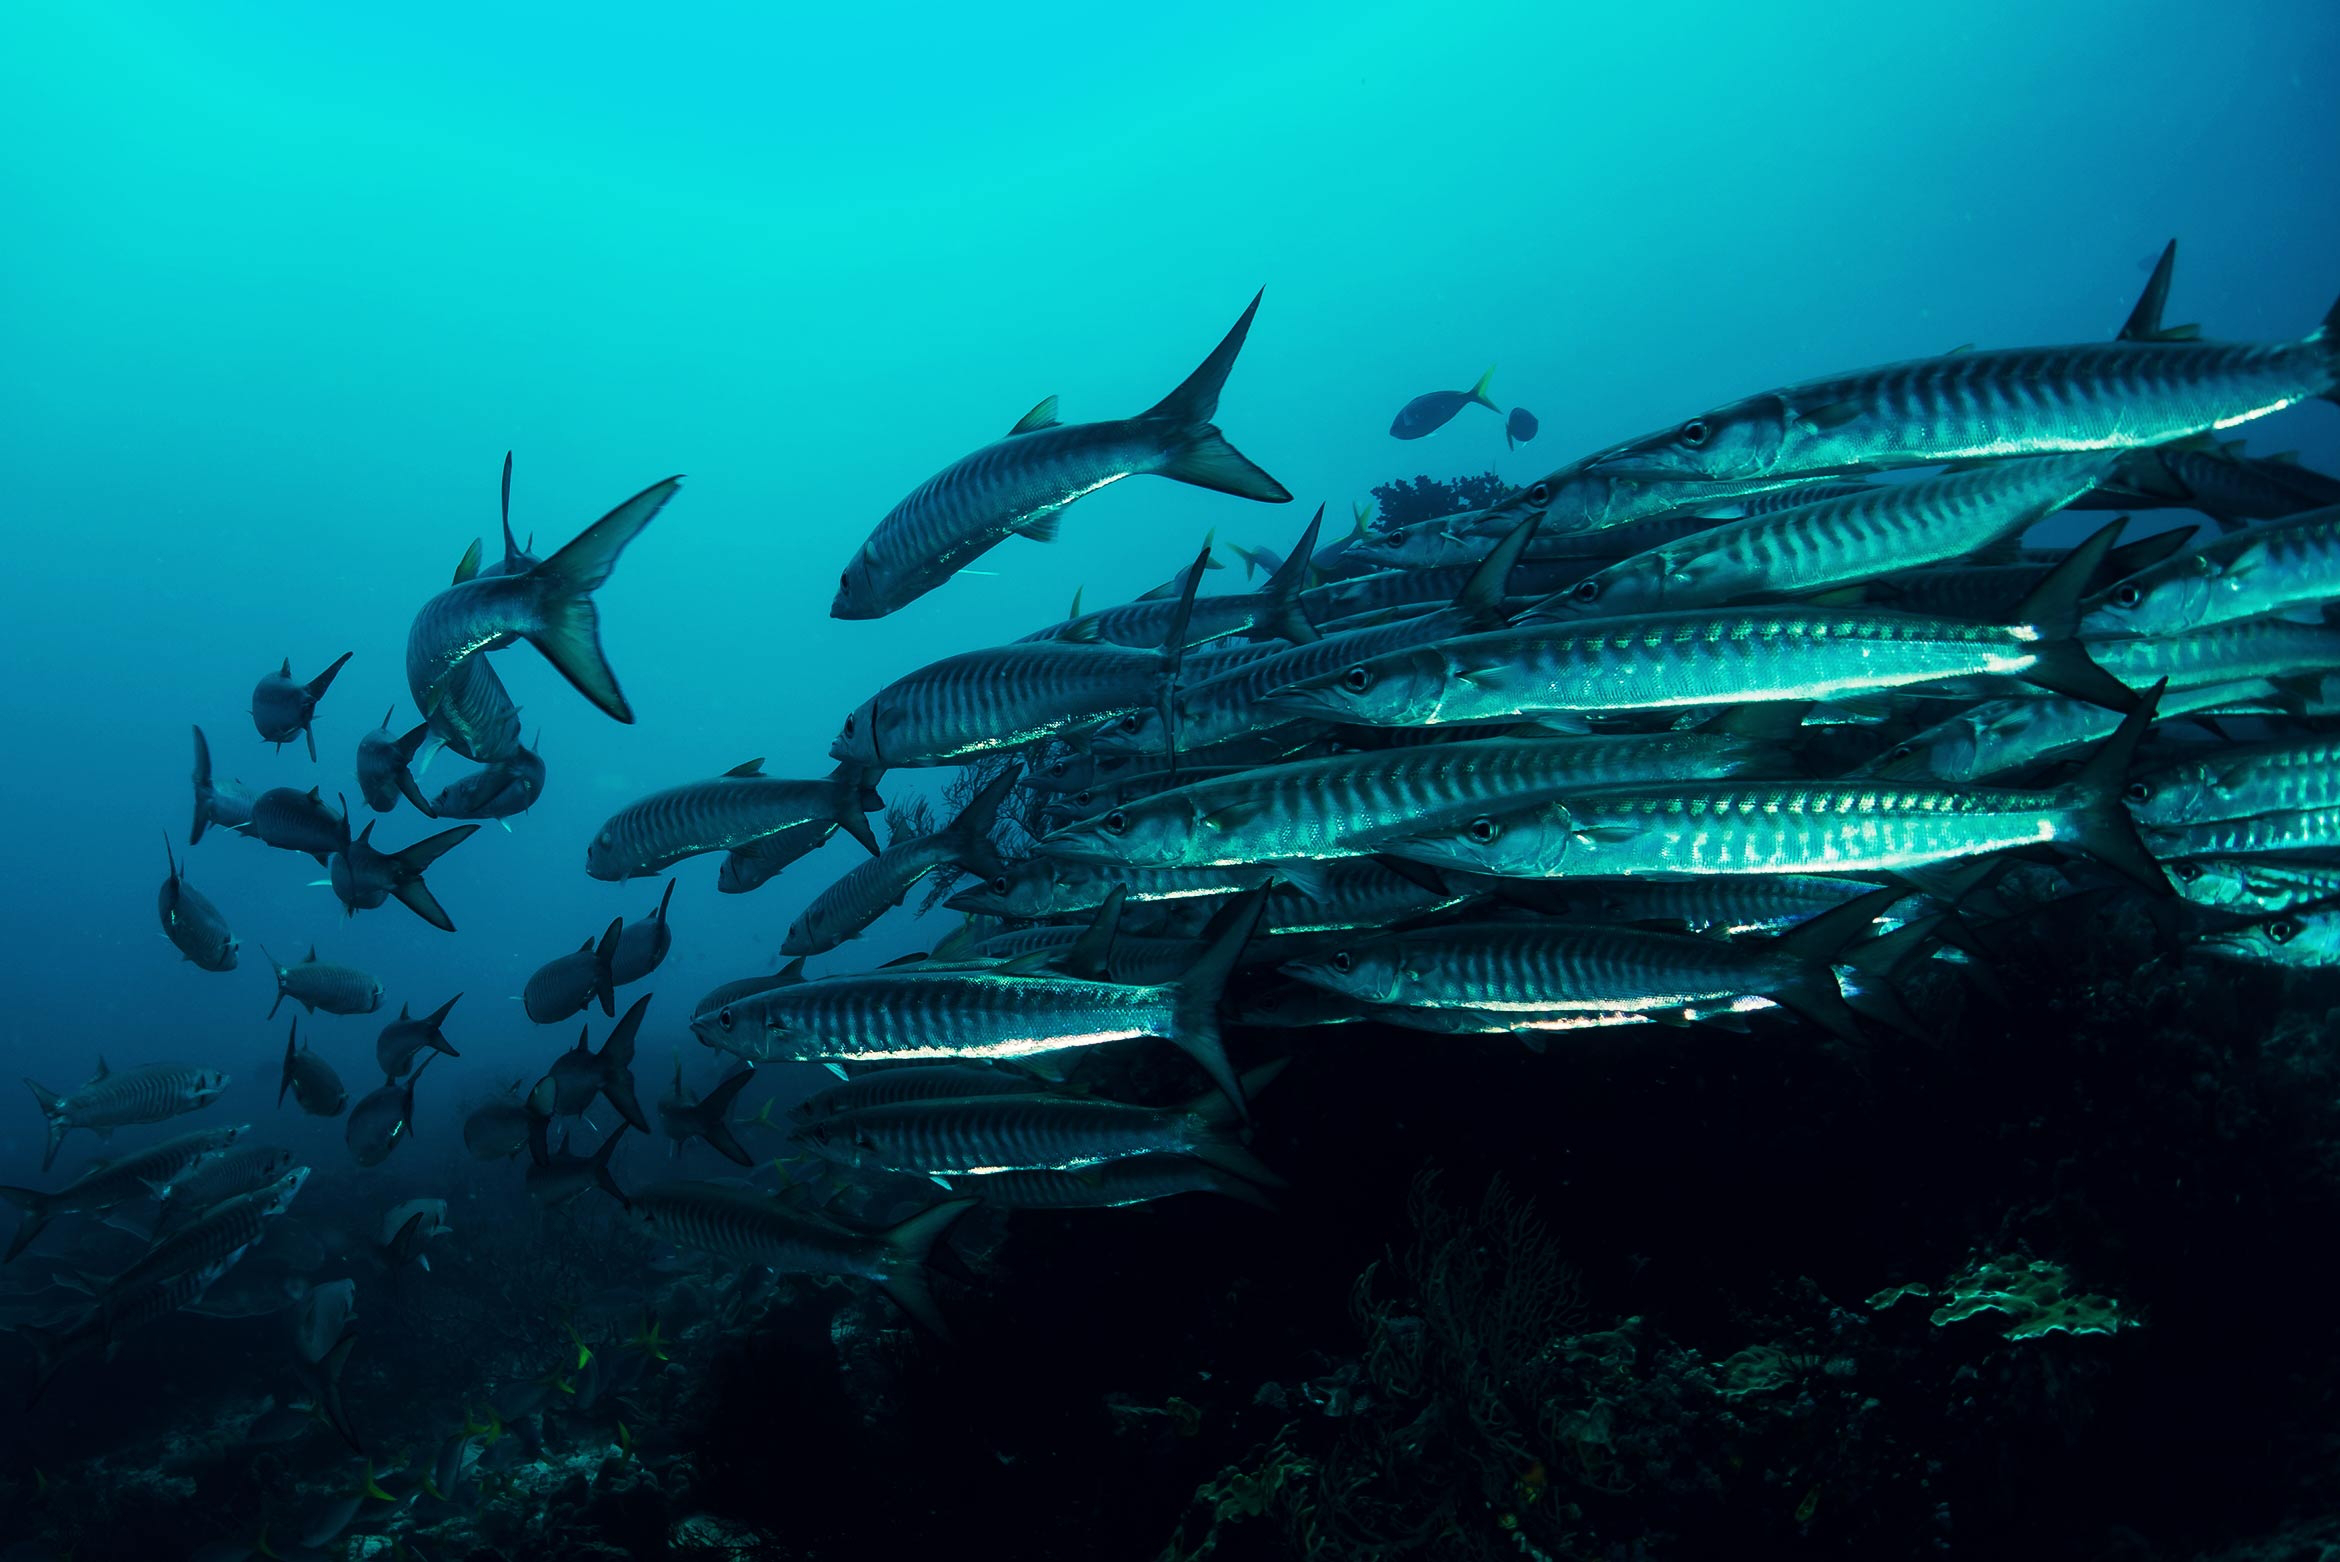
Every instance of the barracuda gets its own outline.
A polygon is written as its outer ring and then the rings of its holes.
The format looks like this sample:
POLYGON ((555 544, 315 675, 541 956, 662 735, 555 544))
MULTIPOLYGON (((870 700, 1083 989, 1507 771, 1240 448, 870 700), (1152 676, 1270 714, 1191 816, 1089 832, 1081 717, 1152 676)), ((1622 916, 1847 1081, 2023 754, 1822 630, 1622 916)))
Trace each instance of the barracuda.
POLYGON ((126 1154, 94 1168, 54 1193, 0 1185, 0 1198, 19 1210, 22 1217, 1 1264, 14 1259, 36 1238, 50 1221, 62 1214, 91 1215, 151 1197, 154 1185, 167 1186, 193 1169, 224 1155, 249 1129, 247 1124, 188 1132, 126 1154))
POLYGON ((1140 1037, 1164 1038, 1187 1053, 1240 1110, 1241 1091, 1222 1047, 1216 1010, 1225 982, 1262 909, 1257 892, 1221 910, 1206 948, 1182 982, 1153 986, 1123 985, 1044 972, 890 969, 805 981, 735 998, 715 1014, 693 1020, 703 1039, 756 1061, 781 1060, 843 1064, 951 1059, 1007 1062, 1140 1037))
POLYGON ((1390 844, 1388 852, 1434 866, 1528 878, 1812 872, 1923 872, 1934 865, 2021 847, 2060 844, 2075 848, 2160 893, 2169 886, 2138 834, 2122 800, 2128 764, 2155 709, 2150 695, 2069 784, 2053 788, 1991 789, 1903 783, 1734 781, 1596 789, 1506 815, 1482 815, 1457 828, 1390 844))
POLYGON ((1726 733, 1666 733, 1595 738, 1499 738, 1336 755, 1209 779, 1121 806, 1044 838, 1037 850, 1052 857, 1147 866, 1222 866, 1370 855, 1380 841, 1481 812, 1564 795, 1590 786, 1739 775, 1753 769, 1763 746, 1753 739, 1726 733))
POLYGON ((2131 810, 2142 826, 2153 828, 2262 814, 2340 809, 2340 738, 2321 735, 2304 739, 2244 746, 2220 745, 2193 757, 2143 773, 2131 782, 2127 793, 2131 810))
POLYGON ((824 780, 797 780, 764 776, 759 758, 715 777, 656 791, 624 807, 606 821, 588 846, 585 870, 596 879, 619 881, 655 874, 691 856, 718 851, 737 851, 801 826, 843 827, 875 855, 880 849, 863 814, 883 807, 860 766, 842 765, 824 780))
POLYGON ((2184 825, 2147 829, 2142 833, 2147 848, 2158 858, 2279 856, 2326 852, 2340 846, 2340 809, 2287 810, 2227 820, 2206 820, 2184 825))
POLYGON ((2115 458, 2096 454, 2004 462, 1921 481, 1869 488, 1720 525, 1622 560, 1586 578, 1514 621, 1517 625, 1814 594, 1909 568, 1961 558, 2021 532, 2079 498, 2106 478, 2115 458))
MULTIPOLYGON (((1986 780, 2029 769, 2075 754, 2108 738, 2118 725, 2119 713, 2083 700, 2019 698, 1990 701, 1957 713, 1916 734, 1850 771, 1848 777, 1898 781, 1960 782, 1986 780)), ((2159 719, 2165 722, 2195 715, 2272 715, 2284 713, 2288 702, 2265 680, 2248 679, 2165 693, 2159 707, 2159 719)))
POLYGON ((2226 960, 2296 969, 2328 969, 2340 965, 2340 907, 2325 906, 2309 909, 2287 910, 2238 927, 2210 931, 2200 936, 2195 945, 2203 953, 2226 960))
POLYGON ((860 862, 813 900, 789 927, 780 950, 783 957, 824 953, 851 940, 904 900, 910 890, 930 873, 947 866, 960 865, 980 874, 990 874, 1002 866, 988 841, 1002 802, 1019 777, 1013 765, 1003 768, 973 799, 949 827, 890 843, 878 856, 860 862))
MULTIPOLYGON (((1300 605, 1304 588, 1309 582, 1309 562, 1325 513, 1321 504, 1304 532, 1297 548, 1275 569, 1261 591, 1196 595, 1185 637, 1189 648, 1241 634, 1257 639, 1303 643, 1317 639, 1317 629, 1300 605)), ((1020 637, 1023 641, 1061 639, 1130 647, 1152 647, 1164 643, 1177 616, 1177 596, 1150 597, 1081 614, 1076 593, 1074 613, 1067 620, 1020 637)))
POLYGON ((667 1182, 639 1191, 630 1201, 631 1214, 663 1240, 748 1266, 759 1266, 786 1274, 863 1278, 877 1284, 903 1311, 939 1337, 949 1337, 924 1274, 929 1252, 953 1223, 977 1202, 968 1198, 940 1204, 880 1233, 851 1233, 830 1222, 793 1213, 753 1189, 695 1182, 667 1182))
POLYGON ((1229 1123, 1203 1110, 1215 1097, 1188 1109, 1164 1109, 1028 1092, 1002 1096, 942 1098, 867 1107, 810 1120, 791 1134, 819 1157, 845 1166, 908 1173, 938 1179, 1017 1171, 1069 1171, 1150 1153, 1188 1154, 1254 1181, 1272 1183, 1278 1180, 1229 1136, 1229 1123))
POLYGON ((2265 618, 2222 624, 2184 634, 2086 641, 2090 658, 2126 686, 2136 690, 2161 681, 2179 692, 2244 680, 2276 680, 2292 687, 2340 667, 2340 626, 2265 618))
POLYGON ((1462 1010, 1485 1015, 1653 1014, 1695 1019, 1742 1012, 1750 998, 1772 1001, 1849 1038, 1859 1031, 1830 962, 1904 892, 1887 887, 1832 908, 1783 938, 1739 943, 1648 929, 1548 922, 1448 926, 1369 941, 1286 966, 1286 975, 1374 1005, 1462 1010))
POLYGON ((2194 904, 2226 911, 2263 914, 2290 910, 2340 897, 2340 862, 2242 857, 2182 859, 2168 864, 2169 873, 2181 896, 2194 904))
POLYGON ((101 1309, 145 1286, 190 1270, 203 1269, 227 1260, 261 1238, 265 1222, 287 1211, 311 1173, 306 1166, 295 1166, 260 1188, 227 1199, 194 1218, 184 1229, 158 1242, 126 1268, 105 1280, 98 1299, 101 1309))
POLYGON ((431 720, 445 698, 447 682, 458 668, 508 635, 529 640, 580 693, 615 720, 630 723, 634 718, 600 645, 598 610, 591 594, 606 582, 624 548, 650 523, 678 488, 680 477, 657 482, 612 510, 557 552, 519 574, 480 574, 452 585, 425 604, 411 624, 406 652, 406 676, 415 705, 431 720))
POLYGON ((2251 528, 2214 541, 2115 583, 2088 605, 2081 627, 2086 636, 2167 635, 2303 608, 2317 609, 2340 592, 2340 505, 2251 528))
POLYGON ((2124 338, 2115 342, 1953 353, 1823 378, 1746 398, 1590 458, 1591 471, 1640 480, 1743 481, 1843 474, 1960 460, 2136 448, 2226 429, 2313 398, 2332 399, 2340 382, 2340 303, 2300 341, 2240 344, 2124 338))
POLYGON ((936 588, 976 558, 1014 534, 1052 542, 1066 506, 1125 477, 1148 474, 1264 502, 1289 502, 1290 492, 1234 449, 1212 423, 1222 389, 1261 301, 1256 295, 1233 328, 1190 377, 1159 404, 1133 418, 1071 425, 1058 423, 1053 395, 1038 405, 1001 440, 955 462, 922 484, 887 514, 844 569, 830 613, 841 620, 881 618, 936 588))
POLYGON ((49 1126, 42 1171, 49 1170, 68 1131, 85 1128, 107 1138, 118 1127, 158 1122, 204 1107, 225 1088, 230 1077, 225 1071, 171 1063, 150 1064, 112 1072, 100 1056, 96 1075, 78 1089, 60 1095, 27 1078, 49 1126))

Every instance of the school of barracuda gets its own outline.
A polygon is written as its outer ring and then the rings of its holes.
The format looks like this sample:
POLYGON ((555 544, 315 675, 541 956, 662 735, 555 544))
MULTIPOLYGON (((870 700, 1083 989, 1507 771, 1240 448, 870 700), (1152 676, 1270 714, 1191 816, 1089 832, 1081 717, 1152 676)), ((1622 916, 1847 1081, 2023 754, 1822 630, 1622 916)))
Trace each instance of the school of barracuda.
MULTIPOLYGON (((1917 1025, 1896 986, 1921 960, 1975 960, 1994 878, 2011 859, 2050 864, 2068 889, 2147 896, 2201 955, 2299 968, 2340 961, 2340 481, 2229 442, 2238 427, 2340 387, 2340 307, 2298 341, 2225 345, 2162 324, 2174 243, 2117 335, 2073 346, 1961 351, 1768 389, 1571 462, 1479 511, 1323 540, 1323 508, 1245 588, 1204 593, 1209 545, 1153 592, 912 670, 847 713, 822 764, 679 778, 614 814, 584 846, 588 874, 619 883, 721 852, 719 891, 750 892, 844 829, 869 855, 795 918, 778 975, 748 974, 660 1017, 717 1052, 730 1072, 702 1098, 677 1080, 655 1109, 660 1134, 755 1171, 733 1104, 760 1069, 794 1062, 840 1075, 785 1125, 797 1157, 926 1189, 928 1208, 870 1231, 751 1176, 621 1186, 614 1150, 650 1126, 631 1069, 652 1000, 617 1001, 666 959, 670 900, 547 960, 522 995, 531 1021, 581 1028, 530 1091, 470 1114, 464 1142, 484 1162, 525 1154, 527 1188, 547 1205, 604 1193, 661 1240, 739 1266, 868 1280, 940 1336, 927 1256, 968 1208, 1108 1207, 1202 1190, 1265 1204, 1280 1178, 1247 1148, 1253 1103, 1287 1055, 1358 1023, 1547 1047, 1589 1028, 1807 1024, 1872 1045, 1917 1025), (804 972, 937 881, 966 920, 920 955, 875 968, 804 972), (1151 1040, 1192 1061, 1187 1100, 1135 1102, 1067 1081, 1104 1050, 1151 1040), (956 766, 953 817, 876 836, 882 777, 956 766), (601 1103, 616 1126, 588 1151, 563 1129, 601 1103), (2157 511, 2192 511, 2210 525, 2134 524, 2157 511), (2026 542, 2052 521, 2070 546, 2026 542)), ((413 621, 403 662, 417 715, 361 739, 354 779, 368 809, 471 821, 391 849, 314 789, 223 784, 197 729, 192 847, 213 827, 317 862, 349 915, 398 902, 452 933, 425 872, 481 826, 527 809, 548 778, 488 657, 525 640, 611 719, 633 716, 600 641, 596 593, 681 486, 664 478, 541 558, 513 540, 507 456, 502 558, 471 551, 413 621), (415 767, 441 746, 481 768, 426 800, 415 767)), ((841 571, 832 615, 857 621, 894 613, 1013 538, 1054 541, 1076 499, 1140 474, 1267 504, 1293 498, 1213 423, 1259 298, 1196 370, 1155 407, 1106 422, 1060 422, 1054 397, 893 506, 841 571)), ((239 1125, 172 1133, 50 1190, 0 1189, 22 1212, 11 1261, 61 1217, 108 1218, 151 1204, 151 1245, 61 1325, 17 1328, 50 1374, 202 1299, 294 1201, 310 1172, 239 1125)), ((352 1161, 377 1166, 407 1137, 430 1061, 456 1052, 457 998, 419 994, 380 1033, 380 1085, 355 1096, 290 1023, 278 1105, 345 1120, 352 1161)), ((173 1122, 221 1093, 216 1068, 104 1068, 63 1094, 34 1084, 54 1160, 67 1134, 173 1122)), ((173 850, 158 907, 166 938, 201 971, 234 970, 239 940, 173 850)), ((352 1015, 383 1007, 382 983, 310 951, 273 970, 278 1004, 352 1015)), ((347 653, 304 682, 288 663, 260 681, 250 709, 264 742, 303 741, 347 653)), ((304 1305, 300 1336, 324 1415, 354 1443, 332 1386, 350 1339, 347 1294, 304 1305)), ((1410 402, 1392 432, 1414 438, 1488 398, 1487 382, 1410 402)), ((403 1260, 444 1226, 444 1206, 395 1210, 382 1245, 403 1260)))

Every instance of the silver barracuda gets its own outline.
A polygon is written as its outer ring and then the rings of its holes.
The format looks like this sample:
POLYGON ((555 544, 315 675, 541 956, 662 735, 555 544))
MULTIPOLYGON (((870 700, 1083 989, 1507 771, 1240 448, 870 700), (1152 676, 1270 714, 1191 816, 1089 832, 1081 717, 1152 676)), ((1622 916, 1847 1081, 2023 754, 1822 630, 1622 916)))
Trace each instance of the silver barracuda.
POLYGON ((740 851, 802 826, 843 827, 874 855, 879 848, 864 815, 883 806, 859 766, 845 765, 820 781, 767 777, 758 758, 744 763, 720 776, 662 789, 625 806, 604 823, 587 847, 586 870, 593 878, 614 881, 653 875, 689 857, 717 851, 740 851))
POLYGON ((1013 765, 1002 769, 969 803, 953 823, 942 830, 913 835, 889 844, 878 856, 863 860, 815 898, 789 927, 780 951, 783 956, 814 955, 834 949, 857 936, 902 901, 916 884, 938 869, 956 865, 987 876, 1001 865, 989 842, 1003 800, 1019 776, 1013 765))
POLYGON ((2340 808, 2340 738, 2320 735, 2301 739, 2248 745, 2205 745, 2201 754, 2144 770, 2132 780, 2127 793, 2131 809, 2141 826, 2154 828, 2263 814, 2340 808))
POLYGON ((115 1128, 163 1121, 206 1106, 225 1089, 230 1076, 222 1070, 173 1063, 149 1064, 113 1072, 100 1056, 96 1074, 80 1087, 60 1095, 27 1078, 49 1127, 42 1168, 46 1172, 52 1165, 67 1132, 84 1128, 108 1138, 115 1128))
POLYGON ((2264 914, 2294 909, 2340 898, 2340 861, 2270 857, 2180 858, 2166 866, 2179 894, 2192 903, 2217 910, 2248 914, 2264 914))
POLYGON ((837 619, 882 618, 935 589, 975 559, 1015 534, 1046 542, 1055 539, 1062 511, 1076 500, 1129 476, 1149 474, 1264 502, 1288 502, 1290 492, 1234 449, 1212 423, 1223 386, 1260 304, 1256 295, 1234 327, 1188 379, 1156 406, 1132 418, 1072 425, 1057 422, 1055 397, 1046 398, 997 442, 960 459, 918 487, 887 514, 845 567, 830 612, 837 619))
POLYGON ((2088 605, 2081 631, 2090 636, 2171 635, 2297 609, 2317 609, 2340 593, 2340 505, 2261 525, 2223 537, 2111 585, 2088 605))
POLYGON ((2329 969, 2340 966, 2340 906, 2325 905, 2274 913, 2236 927, 2211 930, 2200 935, 2193 946, 2202 953, 2230 961, 2295 969, 2329 969))

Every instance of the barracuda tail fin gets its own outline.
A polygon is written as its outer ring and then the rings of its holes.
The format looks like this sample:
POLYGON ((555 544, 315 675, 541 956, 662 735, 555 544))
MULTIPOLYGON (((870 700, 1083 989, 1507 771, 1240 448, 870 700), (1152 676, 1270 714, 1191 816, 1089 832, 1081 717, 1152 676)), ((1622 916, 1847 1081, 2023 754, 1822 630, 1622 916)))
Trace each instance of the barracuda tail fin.
POLYGON ((2032 646, 2034 661, 2020 677, 2036 686, 2125 712, 2136 708, 2136 694, 2092 660, 2083 644, 2075 638, 2080 623, 2080 602, 2128 518, 2116 517, 2070 551, 2022 602, 2014 621, 2033 627, 2040 637, 2032 646))
POLYGON ((1325 510, 1321 503, 1292 553, 1276 567, 1260 593, 1264 600, 1257 621, 1258 628, 1294 644, 1312 643, 1320 634, 1299 607, 1299 595, 1308 585, 1312 557, 1317 547, 1325 510))
POLYGON ((631 1210, 630 1198, 615 1180, 610 1168, 614 1151, 631 1124, 622 1122, 607 1138, 591 1158, 592 1173, 595 1185, 625 1208, 631 1210))
POLYGON ((210 749, 200 726, 193 726, 194 759, 193 774, 193 823, 189 839, 190 845, 198 844, 211 821, 212 805, 215 796, 210 749))
POLYGON ((970 801, 957 818, 942 833, 953 861, 968 871, 988 875, 1000 871, 1002 865, 989 840, 1005 798, 1020 778, 1022 767, 1012 764, 1003 767, 970 801))
POLYGON ((1172 1042, 1193 1058, 1230 1102, 1239 1120, 1248 1122, 1247 1100, 1223 1048, 1218 1018, 1219 1000, 1249 938, 1264 911, 1268 886, 1262 886, 1221 907, 1205 930, 1206 947, 1182 980, 1173 986, 1172 1042))
POLYGON ((594 979, 591 996, 599 1001, 605 1016, 615 1017, 614 994, 614 953, 622 936, 623 918, 614 918, 593 951, 594 979))
POLYGON ((0 1201, 10 1204, 20 1212, 20 1220, 4 1255, 0 1255, 0 1264, 11 1261, 36 1239, 51 1218, 49 1197, 41 1191, 11 1186, 0 1186, 0 1201))
POLYGON ((303 687, 312 702, 319 700, 324 696, 342 668, 351 658, 354 652, 345 652, 303 687))
POLYGON ((430 727, 427 721, 412 729, 397 740, 396 747, 401 762, 396 781, 400 791, 415 808, 427 818, 437 818, 435 811, 421 790, 411 767, 415 758, 430 735, 430 727))
POLYGON ((636 1048, 637 1038, 650 997, 646 994, 635 1002, 618 1022, 599 1055, 602 1092, 627 1123, 639 1131, 648 1132, 648 1124, 637 1097, 630 1071, 636 1048))
POLYGON ((875 780, 884 773, 846 762, 831 773, 831 780, 837 782, 835 822, 864 847, 874 857, 882 851, 865 816, 868 812, 884 810, 885 804, 874 788, 875 780))
POLYGON ((2071 843, 2091 857, 2157 895, 2173 895, 2175 891, 2162 868, 2144 844, 2125 801, 2128 770, 2142 738, 2155 717, 2166 683, 2166 679, 2149 690, 2066 788, 2072 799, 2064 819, 2071 843))
POLYGON ((1780 952, 1795 957, 1796 970, 1789 980, 1763 994, 1786 1008, 1851 1042, 1861 1040, 1855 1010, 1847 1001, 1834 968, 1846 949, 1869 936, 1876 918, 1909 893, 1899 885, 1876 890, 1830 909, 1781 935, 1775 945, 1780 952))
POLYGON ((635 719, 600 644, 598 612, 591 594, 607 581, 623 549, 652 521, 679 486, 680 476, 658 482, 621 504, 527 573, 537 590, 537 627, 526 636, 578 691, 617 722, 630 723, 635 719))
POLYGON ((1293 495, 1271 476, 1237 452, 1212 423, 1224 383, 1242 347, 1261 298, 1257 294, 1238 321, 1201 365, 1170 395, 1144 413, 1137 420, 1173 423, 1157 473, 1181 482, 1264 502, 1288 502, 1293 495))
POLYGON ((753 1165, 753 1159, 738 1142, 732 1131, 730 1113, 737 1098, 754 1076, 756 1070, 751 1064, 738 1070, 721 1081, 697 1106, 704 1115, 699 1134, 720 1154, 742 1166, 753 1165))
POLYGON ((908 1316, 946 1343, 952 1338, 934 1301, 928 1271, 934 1247, 953 1224, 980 1200, 956 1199, 936 1205, 881 1233, 886 1249, 884 1271, 877 1283, 908 1316))
POLYGON ((46 1121, 48 1136, 42 1163, 43 1173, 51 1169, 68 1128, 63 1121, 63 1101, 57 1094, 27 1077, 24 1081, 34 1094, 46 1121))
POLYGON ((297 1015, 292 1021, 282 1065, 279 1094, 277 1104, 280 1110, 294 1077, 297 1048, 297 1015))

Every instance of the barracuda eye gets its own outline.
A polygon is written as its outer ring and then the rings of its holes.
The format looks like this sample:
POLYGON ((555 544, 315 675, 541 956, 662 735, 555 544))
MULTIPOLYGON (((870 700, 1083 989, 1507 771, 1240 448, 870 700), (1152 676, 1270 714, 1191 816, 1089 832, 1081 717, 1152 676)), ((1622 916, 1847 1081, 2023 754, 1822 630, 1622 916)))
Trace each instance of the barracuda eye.
POLYGON ((1546 481, 1538 481, 1528 489, 1528 498, 1532 505, 1541 507, 1549 504, 1551 497, 1551 485, 1546 481))
POLYGON ((855 727, 855 717, 850 715, 845 719, 842 735, 849 740, 853 735, 855 727))
POLYGON ((1894 745, 1884 756, 1887 761, 1897 761, 1909 758, 1916 753, 1916 746, 1912 743, 1905 742, 1894 745))
POLYGON ((2293 918, 2283 917, 2267 924, 2267 931, 2271 939, 2278 944, 2287 943, 2301 931, 2301 924, 2293 918))
POLYGON ((1493 818, 1482 816, 1471 821, 1465 832, 1468 839, 1475 844, 1484 846, 1493 844, 1498 837, 1499 829, 1493 818))
POLYGON ((2155 794, 2153 786, 2145 781, 2136 781, 2130 783, 2125 790, 2125 795, 2129 802, 2140 804, 2150 802, 2155 794))
POLYGON ((721 1029, 729 1033, 734 1027, 735 1019, 734 1012, 731 1007, 726 1006, 719 1011, 717 1020, 721 1029))
POLYGON ((1328 963, 1336 973, 1345 975, 1353 972, 1354 960, 1348 951, 1337 951, 1331 955, 1328 963))
POLYGON ((1680 438, 1683 443, 1694 448, 1704 445, 1710 436, 1711 428, 1705 419, 1693 419, 1684 425, 1680 432, 1680 438))
POLYGON ((2194 882, 2202 876, 2202 871, 2198 865, 2191 862, 2180 861, 2166 865, 2166 871, 2179 880, 2188 883, 2194 882))
POLYGON ((839 580, 839 591, 850 592, 850 573, 841 573, 839 580))
POLYGON ((1132 712, 1121 719, 1118 725, 1120 730, 1125 733, 1134 733, 1139 729, 1142 723, 1141 713, 1132 712))
POLYGON ((1364 694, 1371 688, 1373 680, 1371 672, 1363 666, 1354 666, 1347 670, 1342 676, 1342 684, 1345 689, 1354 694, 1364 694))
POLYGON ((2143 591, 2135 582, 2122 582, 2112 589, 2110 599, 2113 605, 2121 608, 2132 609, 2138 606, 2143 599, 2143 591))
POLYGON ((1004 876, 992 878, 989 884, 990 891, 995 895, 1006 896, 1011 890, 1010 881, 1004 876))
POLYGON ((1596 579, 1589 578, 1578 583, 1572 590, 1571 594, 1574 600, 1582 604, 1591 604, 1601 596, 1602 587, 1596 579))
POLYGON ((1102 824, 1107 833, 1117 836, 1125 834, 1128 828, 1129 821, 1125 810, 1115 808, 1103 817, 1102 824))

